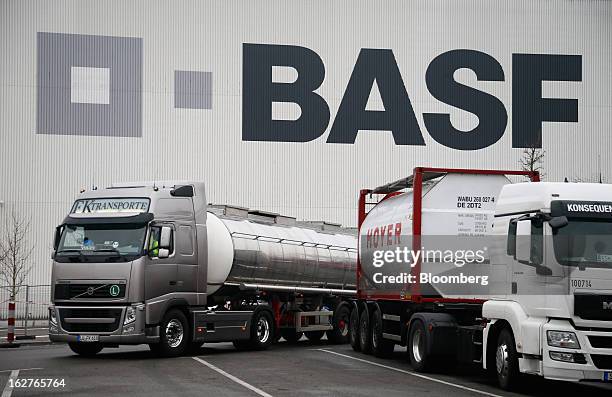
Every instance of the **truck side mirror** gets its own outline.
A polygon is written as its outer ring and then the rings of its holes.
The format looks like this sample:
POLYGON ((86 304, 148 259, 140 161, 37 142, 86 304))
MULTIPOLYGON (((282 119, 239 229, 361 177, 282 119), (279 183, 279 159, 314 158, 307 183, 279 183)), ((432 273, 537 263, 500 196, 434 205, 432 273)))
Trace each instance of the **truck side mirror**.
POLYGON ((161 229, 159 247, 160 249, 164 249, 168 251, 169 251, 171 247, 172 237, 172 228, 171 228, 167 226, 163 226, 161 229))
POLYGON ((53 247, 55 252, 58 249, 61 237, 63 230, 63 225, 59 225, 61 226, 57 226, 55 230, 53 247))
POLYGON ((566 216, 558 216, 551 218, 549 221, 549 225, 554 229, 558 229, 567 226, 569 222, 566 216))
POLYGON ((170 253, 168 249, 160 248, 158 251, 158 258, 163 259, 168 258, 170 253))
POLYGON ((526 263, 530 263, 531 259, 531 220, 521 220, 517 222, 516 237, 516 243, 515 258, 520 262, 526 263))

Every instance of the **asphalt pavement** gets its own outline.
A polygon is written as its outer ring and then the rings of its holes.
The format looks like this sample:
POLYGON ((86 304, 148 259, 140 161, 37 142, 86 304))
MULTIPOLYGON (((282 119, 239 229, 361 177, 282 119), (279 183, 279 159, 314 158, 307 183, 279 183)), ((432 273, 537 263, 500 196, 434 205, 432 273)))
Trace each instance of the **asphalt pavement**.
POLYGON ((462 367, 431 374, 414 373, 406 359, 405 349, 396 348, 393 358, 381 359, 355 352, 347 345, 330 345, 325 340, 315 345, 303 339, 295 346, 282 341, 266 351, 238 352, 228 343, 208 344, 193 356, 165 359, 154 357, 146 346, 109 348, 92 358, 85 358, 74 355, 64 344, 33 344, 14 349, 0 349, 0 390, 2 397, 65 394, 80 396, 113 396, 126 394, 148 396, 365 396, 371 397, 412 396, 541 396, 568 395, 611 396, 612 384, 578 384, 543 380, 535 377, 526 377, 519 393, 507 393, 497 388, 494 381, 477 368, 462 367))

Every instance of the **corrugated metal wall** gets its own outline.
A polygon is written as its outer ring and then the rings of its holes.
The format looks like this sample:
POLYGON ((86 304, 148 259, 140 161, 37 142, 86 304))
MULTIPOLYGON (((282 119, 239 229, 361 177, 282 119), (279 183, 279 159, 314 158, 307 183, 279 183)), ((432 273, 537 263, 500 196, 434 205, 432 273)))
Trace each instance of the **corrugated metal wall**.
MULTIPOLYGON (((153 179, 194 179, 206 181, 210 200, 278 212, 304 219, 322 219, 354 226, 358 190, 403 177, 416 165, 497 168, 517 168, 522 149, 511 149, 512 100, 512 67, 512 53, 582 54, 582 83, 544 83, 543 96, 579 99, 579 123, 544 123, 545 166, 549 181, 566 178, 597 179, 599 160, 605 181, 611 180, 612 58, 612 3, 608 1, 398 1, 220 1, 1 1, 0 6, 0 199, 0 218, 14 209, 32 219, 31 243, 36 245, 30 283, 45 283, 50 277, 51 235, 80 189, 107 185, 113 181, 153 179), (334 117, 361 48, 392 48, 427 146, 396 146, 389 131, 361 131, 354 145, 326 144, 327 134, 309 143, 242 142, 241 132, 242 106, 242 43, 288 44, 309 47, 321 57, 326 67, 325 81, 317 92, 325 98, 334 117), (467 69, 455 73, 458 80, 499 97, 510 116, 504 137, 492 146, 478 151, 459 151, 440 145, 425 131, 422 114, 426 112, 449 112, 455 126, 470 131, 478 122, 477 117, 434 100, 425 84, 425 72, 431 60, 444 51, 467 48, 485 52, 498 60, 505 72, 505 82, 481 82, 467 69), (67 86, 55 86, 53 71, 63 68, 70 57, 70 67, 110 68, 110 98, 129 93, 135 78, 141 78, 141 126, 122 127, 120 122, 137 116, 137 110, 119 114, 101 105, 68 103, 67 86), (210 72, 210 101, 190 108, 175 108, 175 71, 210 72), (142 39, 140 51, 120 40, 86 56, 78 40, 67 39, 41 59, 44 33, 58 33, 142 39), (79 121, 76 132, 66 127, 68 120, 82 113, 92 111, 91 116, 79 121), (107 134, 96 132, 97 123, 109 125, 107 134), (51 95, 40 86, 48 76, 51 95), (54 100, 63 101, 64 108, 52 107, 54 100), (43 132, 41 117, 51 123, 43 132), (131 67, 120 69, 129 57, 131 67)), ((274 115, 296 117, 295 108, 289 105, 274 105, 274 115)), ((383 104, 372 96, 370 106, 377 110, 383 104)), ((208 74, 187 74, 188 82, 208 74)))

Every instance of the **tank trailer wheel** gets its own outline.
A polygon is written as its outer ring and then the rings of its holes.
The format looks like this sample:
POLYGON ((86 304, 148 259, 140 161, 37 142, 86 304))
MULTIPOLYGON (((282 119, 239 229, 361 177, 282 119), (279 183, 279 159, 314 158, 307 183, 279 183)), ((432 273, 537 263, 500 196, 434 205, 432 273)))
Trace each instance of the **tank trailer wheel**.
POLYGON ((327 337, 330 342, 336 344, 344 344, 349 342, 349 336, 350 330, 349 328, 351 312, 348 304, 344 303, 339 305, 336 309, 332 321, 333 329, 328 331, 327 332, 327 337))
POLYGON ((360 350, 364 353, 368 354, 372 353, 371 336, 371 331, 369 314, 369 310, 365 310, 360 314, 359 321, 359 340, 360 350))
POLYGON ((357 352, 361 350, 359 340, 360 340, 359 333, 359 311, 357 307, 354 307, 351 312, 350 316, 349 325, 349 342, 353 350, 357 352))
POLYGON ((395 343, 387 339, 383 339, 383 323, 381 311, 376 309, 372 316, 371 322, 372 324, 371 337, 371 341, 372 351, 375 356, 383 358, 388 357, 392 354, 395 346, 395 343))

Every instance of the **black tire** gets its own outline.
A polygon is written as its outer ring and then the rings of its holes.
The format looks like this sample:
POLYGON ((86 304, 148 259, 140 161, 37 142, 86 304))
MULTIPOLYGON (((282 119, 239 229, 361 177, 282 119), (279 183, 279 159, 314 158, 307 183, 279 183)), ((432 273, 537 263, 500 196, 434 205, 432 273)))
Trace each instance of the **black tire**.
POLYGON ((75 353, 81 356, 90 357, 94 356, 102 350, 103 346, 99 343, 86 343, 72 342, 68 344, 70 349, 75 353))
POLYGON ((306 331, 308 332, 304 332, 304 334, 308 340, 312 342, 316 342, 320 341, 325 333, 325 331, 306 331))
POLYGON ((354 351, 360 351, 359 336, 359 309, 355 306, 351 312, 349 324, 349 342, 354 351))
POLYGON ((433 361, 428 352, 428 335, 424 323, 420 320, 413 320, 411 324, 408 341, 407 349, 410 362, 414 370, 418 372, 426 372, 430 370, 433 361))
POLYGON ((371 328, 370 324, 369 311, 365 308, 360 315, 359 320, 359 343, 361 352, 368 354, 372 354, 371 335, 371 328))
POLYGON ((395 344, 393 341, 383 338, 383 324, 382 315, 380 310, 375 310, 372 315, 371 322, 371 341, 372 351, 375 356, 380 357, 387 357, 391 356, 394 350, 395 344))
POLYGON ((273 316, 268 310, 257 310, 253 315, 251 325, 251 335, 250 340, 251 348, 255 350, 266 350, 274 341, 275 330, 273 316))
POLYGON ((498 337, 495 354, 495 370, 500 388, 507 390, 514 390, 519 382, 518 381, 520 376, 518 360, 514 338, 511 331, 507 328, 504 328, 501 332, 498 337))
POLYGON ((155 353, 163 357, 175 357, 180 356, 186 353, 189 342, 190 333, 189 332, 189 326, 185 314, 181 311, 177 309, 171 309, 163 317, 160 327, 160 341, 158 345, 152 345, 151 350, 155 353))
POLYGON ((349 335, 350 331, 349 328, 351 312, 350 307, 347 303, 342 303, 335 309, 332 321, 333 329, 328 331, 327 332, 327 337, 330 342, 336 344, 345 344, 349 342, 349 335))
POLYGON ((287 342, 291 344, 295 344, 302 338, 303 334, 303 332, 296 332, 295 329, 291 328, 287 328, 285 329, 281 329, 281 335, 287 342))

